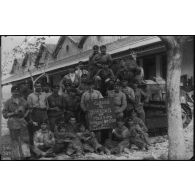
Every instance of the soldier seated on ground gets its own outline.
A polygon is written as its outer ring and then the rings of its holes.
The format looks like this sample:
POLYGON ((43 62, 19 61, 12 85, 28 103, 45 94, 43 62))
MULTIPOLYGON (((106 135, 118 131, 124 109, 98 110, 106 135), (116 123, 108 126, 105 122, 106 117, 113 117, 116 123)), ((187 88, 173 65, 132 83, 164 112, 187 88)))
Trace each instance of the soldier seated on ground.
POLYGON ((55 144, 55 140, 54 135, 49 129, 48 127, 48 123, 45 121, 44 121, 39 125, 41 125, 41 129, 36 132, 34 136, 34 142, 33 151, 38 157, 42 157, 51 156, 53 153, 53 148, 55 144))
POLYGON ((136 112, 132 111, 130 117, 135 123, 139 124, 140 128, 146 133, 148 132, 148 129, 146 125, 143 121, 144 120, 142 120, 138 117, 137 116, 136 112))
POLYGON ((94 132, 90 131, 83 126, 80 128, 80 132, 77 133, 77 134, 79 137, 83 145, 83 148, 84 152, 89 152, 94 153, 99 152, 101 153, 105 151, 106 152, 103 146, 100 144, 99 143, 94 132))
POLYGON ((110 149, 111 153, 114 154, 119 154, 123 152, 124 152, 125 149, 129 148, 130 144, 129 142, 130 134, 128 128, 123 124, 125 124, 122 118, 118 118, 120 119, 117 119, 117 126, 112 132, 112 138, 107 140, 105 144, 108 149, 110 149))
POLYGON ((150 145, 148 135, 139 124, 139 123, 136 122, 136 119, 135 121, 130 118, 129 118, 128 122, 128 126, 130 135, 130 140, 129 138, 130 144, 130 149, 133 144, 139 148, 137 149, 144 150, 144 149, 148 150, 148 146, 150 145))
POLYGON ((78 130, 79 132, 80 124, 78 124, 75 117, 73 116, 71 116, 68 122, 68 124, 66 124, 65 128, 65 132, 64 136, 65 140, 68 144, 67 146, 66 153, 67 155, 71 155, 75 154, 78 155, 82 155, 83 151, 82 143, 81 142, 78 135, 77 134, 78 130))
POLYGON ((66 142, 66 125, 64 119, 65 118, 61 118, 56 121, 56 125, 54 130, 55 144, 54 150, 56 154, 57 153, 66 152, 66 149, 69 142, 66 142))

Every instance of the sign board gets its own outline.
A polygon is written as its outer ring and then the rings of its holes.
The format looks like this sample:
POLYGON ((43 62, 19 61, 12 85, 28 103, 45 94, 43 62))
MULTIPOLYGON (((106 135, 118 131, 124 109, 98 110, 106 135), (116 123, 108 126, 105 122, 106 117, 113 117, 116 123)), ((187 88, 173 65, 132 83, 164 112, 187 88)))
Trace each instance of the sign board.
POLYGON ((114 128, 116 123, 116 119, 113 108, 113 99, 111 98, 101 98, 103 99, 93 100, 89 103, 89 110, 88 117, 89 127, 91 131, 101 130, 106 129, 114 128))

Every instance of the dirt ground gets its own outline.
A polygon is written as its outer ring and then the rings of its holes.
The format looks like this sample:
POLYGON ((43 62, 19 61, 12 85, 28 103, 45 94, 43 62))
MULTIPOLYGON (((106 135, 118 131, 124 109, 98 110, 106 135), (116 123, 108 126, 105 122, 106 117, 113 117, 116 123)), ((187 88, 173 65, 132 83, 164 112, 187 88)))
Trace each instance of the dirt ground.
MULTIPOLYGON (((57 157, 53 158, 43 158, 39 160, 167 160, 168 158, 168 139, 167 135, 164 136, 160 136, 152 137, 150 138, 151 146, 150 146, 148 151, 141 151, 137 150, 137 148, 133 146, 132 149, 120 155, 100 155, 93 153, 88 153, 84 155, 86 156, 80 156, 70 157, 64 154, 58 155, 57 157)), ((193 155, 193 143, 194 133, 193 120, 192 120, 188 127, 184 129, 184 133, 186 146, 186 151, 185 160, 189 160, 193 155)), ((2 134, 3 136, 0 143, 4 143, 9 142, 9 132, 7 128, 6 127, 5 119, 3 124, 4 124, 2 128, 2 134)))

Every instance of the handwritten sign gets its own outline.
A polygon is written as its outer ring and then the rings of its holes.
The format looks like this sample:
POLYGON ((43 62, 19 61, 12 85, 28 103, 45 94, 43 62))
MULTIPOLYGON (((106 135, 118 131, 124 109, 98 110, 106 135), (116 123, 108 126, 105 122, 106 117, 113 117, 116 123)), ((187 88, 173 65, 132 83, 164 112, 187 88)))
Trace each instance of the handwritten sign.
POLYGON ((116 119, 113 109, 113 102, 112 98, 104 98, 102 99, 94 100, 89 103, 89 110, 88 117, 89 127, 91 131, 107 129, 113 128, 115 127, 116 119))

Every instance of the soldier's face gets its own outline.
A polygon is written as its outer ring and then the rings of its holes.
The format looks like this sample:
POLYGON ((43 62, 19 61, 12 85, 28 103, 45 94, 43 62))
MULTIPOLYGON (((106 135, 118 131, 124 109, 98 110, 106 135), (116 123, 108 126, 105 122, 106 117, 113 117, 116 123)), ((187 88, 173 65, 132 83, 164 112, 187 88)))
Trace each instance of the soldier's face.
POLYGON ((123 121, 118 121, 117 124, 120 129, 123 125, 124 124, 123 121))
POLYGON ((75 118, 71 118, 70 120, 70 124, 74 125, 75 123, 76 125, 76 119, 75 118))
POLYGON ((122 85, 122 87, 126 87, 127 86, 127 82, 123 82, 122 85))
POLYGON ((20 96, 20 92, 18 91, 13 91, 12 94, 13 97, 16 98, 20 96))
POLYGON ((72 92, 70 92, 70 96, 73 97, 77 96, 76 95, 76 93, 72 92))
POLYGON ((37 92, 41 92, 42 88, 41 89, 41 85, 36 85, 35 88, 36 93, 37 92))
POLYGON ((104 67, 104 69, 108 69, 109 66, 106 64, 102 67, 104 67))
POLYGON ((130 126, 134 125, 133 124, 133 123, 130 119, 128 122, 129 127, 130 126))
POLYGON ((115 92, 119 92, 119 87, 120 86, 116 85, 114 87, 115 92))
POLYGON ((55 87, 53 90, 54 93, 58 93, 59 89, 59 87, 55 87))
POLYGON ((102 54, 106 54, 106 48, 102 48, 100 49, 102 54))
POLYGON ((46 130, 47 128, 47 124, 42 124, 41 127, 42 130, 46 130))
POLYGON ((134 90, 135 88, 136 90, 138 86, 135 82, 133 85, 134 90))
POLYGON ((47 94, 49 91, 49 87, 45 87, 44 90, 47 94))
POLYGON ((96 55, 99 51, 99 48, 94 48, 94 52, 96 55))

